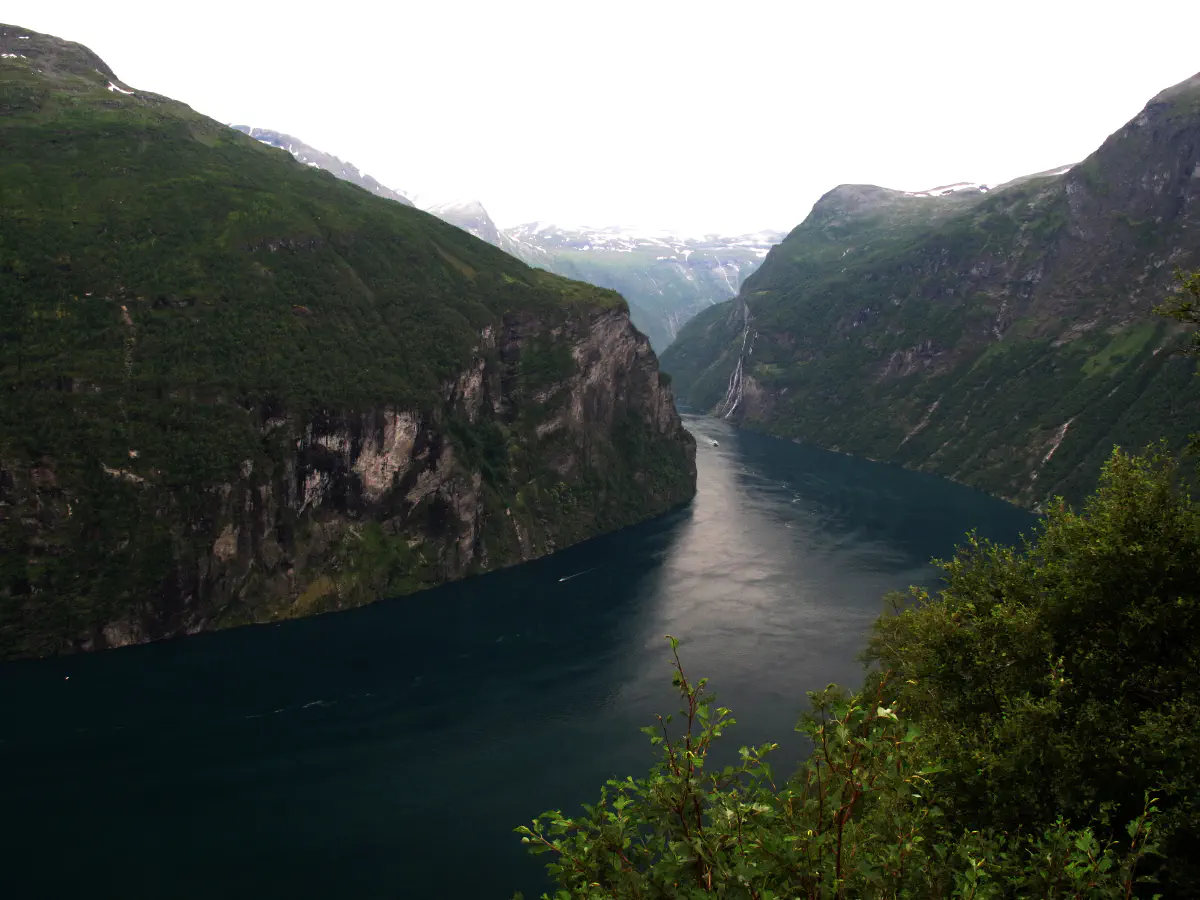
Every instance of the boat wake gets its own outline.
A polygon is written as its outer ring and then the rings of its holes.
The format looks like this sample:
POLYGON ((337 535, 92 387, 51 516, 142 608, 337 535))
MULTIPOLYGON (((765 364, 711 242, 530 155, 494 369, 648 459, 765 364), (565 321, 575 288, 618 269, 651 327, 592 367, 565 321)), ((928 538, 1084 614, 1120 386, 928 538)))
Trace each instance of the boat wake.
POLYGON ((559 583, 565 582, 590 572, 595 571, 595 567, 593 567, 588 569, 559 579, 559 583))

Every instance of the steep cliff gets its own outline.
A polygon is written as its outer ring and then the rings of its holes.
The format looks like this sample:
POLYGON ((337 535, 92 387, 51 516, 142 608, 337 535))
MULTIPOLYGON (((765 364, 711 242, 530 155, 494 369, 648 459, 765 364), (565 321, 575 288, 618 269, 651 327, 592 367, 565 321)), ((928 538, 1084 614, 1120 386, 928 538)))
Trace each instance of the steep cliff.
POLYGON ((1200 267, 1200 75, 1162 93, 1084 162, 989 190, 972 184, 916 194, 848 184, 830 191, 745 284, 736 300, 698 315, 663 356, 683 398, 737 422, 826 447, 942 474, 1030 506, 1059 493, 1077 500, 1091 488, 1113 443, 1136 447, 1164 435, 1178 446, 1200 421, 1200 396, 1191 377, 1196 365, 1174 353, 1180 334, 1151 310, 1171 290, 1173 269, 1200 267))
POLYGON ((694 443, 681 424, 649 343, 632 326, 619 295, 541 272, 418 210, 380 199, 170 101, 126 85, 85 48, 12 26, 0 28, 0 395, 0 658, 97 649, 209 629, 339 609, 528 559, 664 511, 690 498, 695 488, 694 443))

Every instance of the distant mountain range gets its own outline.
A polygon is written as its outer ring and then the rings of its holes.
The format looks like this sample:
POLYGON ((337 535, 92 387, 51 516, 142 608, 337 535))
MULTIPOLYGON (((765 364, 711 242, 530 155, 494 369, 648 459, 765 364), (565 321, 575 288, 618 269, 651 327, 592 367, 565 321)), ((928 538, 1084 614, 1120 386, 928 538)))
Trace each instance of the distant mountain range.
MULTIPOLYGON (((680 328, 701 310, 735 296, 744 279, 760 265, 771 247, 784 238, 783 232, 768 231, 736 236, 708 235, 696 239, 660 231, 643 231, 615 226, 597 228, 537 222, 500 230, 479 200, 440 203, 424 207, 426 211, 534 266, 568 277, 619 291, 629 302, 633 324, 649 337, 654 348, 661 353, 674 339, 680 328)), ((236 129, 267 144, 290 152, 297 160, 351 182, 375 194, 410 206, 415 204, 407 192, 388 188, 350 163, 319 150, 288 134, 239 124, 236 129)))
POLYGON ((535 222, 500 230, 479 201, 460 201, 426 207, 429 212, 535 266, 569 277, 619 291, 630 304, 632 322, 649 337, 654 348, 661 353, 674 339, 680 328, 701 310, 735 296, 743 280, 760 265, 772 246, 783 240, 783 232, 765 231, 749 235, 686 237, 664 231, 643 230, 619 226, 594 227, 535 222))
POLYGON ((651 338, 651 343, 660 354, 672 342, 682 326, 700 311, 735 296, 744 279, 758 268, 772 247, 785 237, 782 232, 769 231, 737 236, 708 235, 700 238, 612 226, 603 228, 569 227, 545 223, 533 223, 506 229, 504 235, 522 259, 562 275, 619 291, 629 301, 634 324, 651 338))

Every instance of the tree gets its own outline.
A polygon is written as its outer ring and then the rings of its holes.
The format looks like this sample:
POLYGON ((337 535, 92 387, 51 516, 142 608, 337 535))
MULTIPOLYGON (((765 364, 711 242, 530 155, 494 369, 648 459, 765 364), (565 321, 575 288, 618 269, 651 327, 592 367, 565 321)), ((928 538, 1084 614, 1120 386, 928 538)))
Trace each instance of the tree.
MULTIPOLYGON (((1200 325, 1200 272, 1185 273, 1177 270, 1175 276, 1179 290, 1154 309, 1156 313, 1192 325, 1200 325)), ((1185 352, 1194 355, 1200 354, 1200 331, 1192 332, 1190 344, 1185 352)))
POLYGON ((954 559, 942 564, 946 587, 935 597, 916 590, 913 606, 876 624, 867 656, 891 675, 896 691, 888 697, 924 725, 930 749, 944 764, 948 816, 965 827, 1008 831, 1040 827, 1060 816, 1077 825, 1094 820, 1102 834, 1116 834, 1107 822, 1123 822, 1137 815, 1149 790, 1161 796, 1159 827, 1167 856, 1165 876, 1180 896, 1196 896, 1200 871, 1184 849, 1200 838, 1200 612, 1200 509, 1178 485, 1176 461, 1158 450, 1140 457, 1117 450, 1104 467, 1099 486, 1080 513, 1055 503, 1034 538, 1019 550, 970 538, 954 559))

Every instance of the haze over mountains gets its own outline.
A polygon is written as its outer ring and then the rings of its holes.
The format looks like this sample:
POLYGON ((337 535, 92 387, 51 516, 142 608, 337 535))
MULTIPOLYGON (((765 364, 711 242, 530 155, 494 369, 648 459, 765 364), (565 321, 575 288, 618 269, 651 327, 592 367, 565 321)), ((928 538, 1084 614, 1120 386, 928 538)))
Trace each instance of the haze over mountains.
MULTIPOLYGON (((615 226, 595 228, 538 222, 500 229, 479 200, 465 200, 421 205, 425 210, 524 261, 557 274, 619 291, 629 301, 633 323, 649 337, 656 351, 663 352, 683 324, 702 309, 733 297, 746 277, 759 266, 771 247, 783 238, 783 233, 769 230, 749 235, 686 237, 663 231, 648 231, 615 226)), ((414 202, 409 193, 384 187, 353 165, 281 132, 246 126, 234 127, 264 143, 287 151, 307 165, 321 168, 374 193, 411 206, 414 202)))

